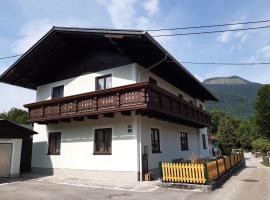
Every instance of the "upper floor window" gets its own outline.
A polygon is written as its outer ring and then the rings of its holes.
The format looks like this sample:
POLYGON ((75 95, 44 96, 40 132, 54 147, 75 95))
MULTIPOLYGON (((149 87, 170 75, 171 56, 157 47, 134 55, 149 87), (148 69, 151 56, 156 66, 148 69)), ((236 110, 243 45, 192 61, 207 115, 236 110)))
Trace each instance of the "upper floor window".
POLYGON ((151 128, 151 141, 152 153, 158 153, 162 152, 160 150, 160 136, 159 129, 155 128, 151 128))
POLYGON ((102 90, 107 89, 112 87, 112 76, 113 75, 109 74, 107 75, 96 77, 96 90, 102 90))
POLYGON ((48 150, 48 154, 51 155, 60 155, 61 138, 61 132, 51 132, 50 134, 49 132, 48 150))
POLYGON ((102 129, 97 129, 95 130, 94 147, 94 154, 101 155, 111 155, 112 153, 112 129, 110 128, 106 128, 102 129))
POLYGON ((202 139, 203 149, 207 149, 206 144, 206 135, 204 134, 202 134, 202 139))
POLYGON ((52 90, 52 99, 59 98, 63 97, 64 95, 64 87, 62 84, 61 86, 53 87, 52 90))
POLYGON ((180 136, 181 150, 184 151, 188 151, 189 150, 188 145, 188 134, 185 132, 180 132, 180 136))
POLYGON ((157 80, 156 80, 151 77, 149 77, 149 83, 155 85, 157 85, 157 80))

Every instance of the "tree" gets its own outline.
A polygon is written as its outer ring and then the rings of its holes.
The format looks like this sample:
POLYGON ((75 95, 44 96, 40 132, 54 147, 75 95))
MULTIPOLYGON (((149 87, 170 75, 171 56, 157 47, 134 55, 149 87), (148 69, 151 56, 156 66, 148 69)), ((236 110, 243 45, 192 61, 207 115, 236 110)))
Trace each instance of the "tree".
POLYGON ((256 101, 256 122, 258 126, 259 132, 259 133, 268 138, 270 138, 270 85, 265 85, 258 91, 256 101))
POLYGON ((216 134, 217 134, 220 123, 221 118, 223 118, 223 117, 228 115, 227 113, 222 110, 213 110, 211 113, 211 126, 209 127, 209 131, 210 133, 215 135, 216 134))
POLYGON ((7 119, 16 123, 21 124, 25 124, 27 122, 28 112, 21 109, 15 108, 10 109, 6 114, 6 112, 0 113, 0 119, 7 119))
POLYGON ((221 118, 219 123, 217 136, 221 144, 221 149, 225 155, 226 155, 230 154, 232 149, 235 148, 239 147, 239 144, 238 144, 235 132, 235 124, 234 119, 227 115, 221 118))
POLYGON ((266 153, 266 152, 270 151, 270 141, 268 139, 264 138, 260 138, 256 140, 255 140, 252 142, 252 146, 255 151, 258 151, 266 153))
POLYGON ((256 123, 255 118, 248 119, 250 120, 240 122, 239 126, 238 127, 235 131, 236 139, 242 149, 248 150, 252 150, 252 141, 253 141, 259 138, 260 136, 258 133, 258 128, 256 125, 256 123))

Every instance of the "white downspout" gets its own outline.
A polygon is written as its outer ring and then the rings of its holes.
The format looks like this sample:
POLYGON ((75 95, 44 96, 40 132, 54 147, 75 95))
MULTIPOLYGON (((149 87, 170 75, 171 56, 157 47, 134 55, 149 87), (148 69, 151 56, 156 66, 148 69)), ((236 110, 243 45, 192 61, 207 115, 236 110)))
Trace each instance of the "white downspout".
MULTIPOLYGON (((137 118, 137 122, 138 130, 137 138, 138 142, 137 141, 138 157, 138 161, 139 177, 139 181, 142 181, 143 176, 142 171, 142 144, 141 133, 142 129, 141 124, 142 126, 141 119, 141 115, 139 114, 137 118)), ((139 73, 138 73, 136 82, 139 83, 141 82, 141 78, 142 74, 152 69, 157 66, 163 62, 167 60, 167 53, 164 58, 155 63, 149 67, 147 68, 143 71, 139 73)))
POLYGON ((140 181, 144 180, 142 178, 142 147, 141 132, 142 131, 141 128, 141 115, 138 115, 137 121, 138 129, 138 144, 137 142, 138 146, 137 148, 138 150, 138 164, 139 174, 139 178, 138 176, 139 181, 140 181))

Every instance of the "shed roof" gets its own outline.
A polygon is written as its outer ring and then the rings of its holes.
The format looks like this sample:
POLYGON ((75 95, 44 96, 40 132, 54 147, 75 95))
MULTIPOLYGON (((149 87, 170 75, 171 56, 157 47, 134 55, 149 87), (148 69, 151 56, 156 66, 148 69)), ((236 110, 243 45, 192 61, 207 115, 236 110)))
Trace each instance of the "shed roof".
POLYGON ((19 138, 25 135, 33 135, 38 133, 30 129, 15 123, 5 119, 0 119, 0 139, 2 136, 6 136, 5 137, 12 134, 13 139, 15 134, 16 136, 17 134, 18 138, 19 138))
POLYGON ((86 73, 89 73, 103 69, 99 66, 117 67, 113 65, 127 64, 132 62, 136 62, 146 68, 152 65, 163 58, 167 55, 167 60, 149 71, 152 72, 193 97, 203 100, 212 100, 217 101, 217 98, 206 88, 187 70, 170 54, 147 32, 140 30, 101 29, 76 28, 60 27, 54 27, 45 35, 23 55, 7 70, 0 76, 0 81, 6 83, 31 89, 36 89, 40 85, 70 78, 86 73), (102 53, 97 53, 97 51, 102 49, 102 53))

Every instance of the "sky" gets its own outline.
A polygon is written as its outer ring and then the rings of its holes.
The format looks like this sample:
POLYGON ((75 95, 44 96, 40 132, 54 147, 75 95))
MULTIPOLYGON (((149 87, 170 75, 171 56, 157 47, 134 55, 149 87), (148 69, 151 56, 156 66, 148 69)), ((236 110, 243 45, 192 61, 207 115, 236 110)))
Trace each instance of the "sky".
MULTIPOLYGON (((28 49, 44 35, 53 26, 83 27, 92 28, 121 28, 144 29, 142 30, 165 28, 231 23, 246 21, 266 20, 270 18, 270 0, 264 0, 249 1, 243 0, 155 0, 48 0, 44 1, 28 0, 12 0, 6 1, 2 0, 0 8, 0 58, 2 57, 24 53, 28 49)), ((270 28, 267 29, 199 35, 167 37, 155 38, 179 61, 212 62, 270 62, 270 28)), ((191 72, 201 81, 213 77, 228 76, 237 75, 254 82, 265 83, 270 83, 270 65, 244 66, 200 65, 185 64, 184 66, 191 72)), ((30 103, 35 101, 35 91, 0 83, 0 112, 7 111, 13 107, 23 108, 23 104, 30 103)), ((0 60, 0 75, 18 59, 16 58, 0 60)), ((226 27, 229 29, 245 27, 240 25, 226 27)), ((161 32, 166 34, 177 33, 172 31, 161 32)), ((261 25, 270 25, 270 23, 258 24, 261 25)))

